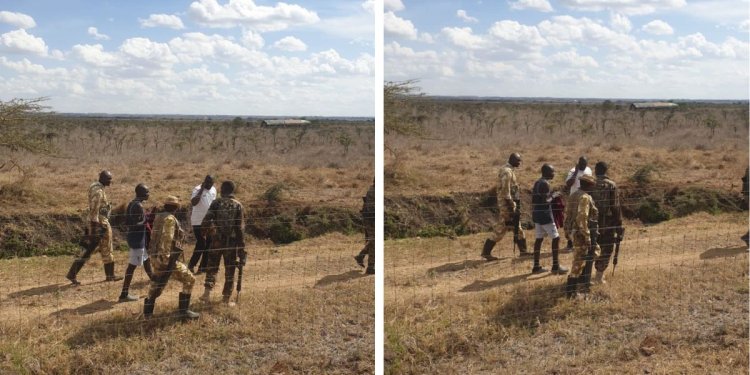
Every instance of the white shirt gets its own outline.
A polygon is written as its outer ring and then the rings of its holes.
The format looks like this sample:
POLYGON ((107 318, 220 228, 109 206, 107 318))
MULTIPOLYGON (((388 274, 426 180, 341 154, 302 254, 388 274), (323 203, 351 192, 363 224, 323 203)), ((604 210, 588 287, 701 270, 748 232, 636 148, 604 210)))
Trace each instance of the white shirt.
MULTIPOLYGON (((201 225, 202 222, 208 210, 211 203, 215 200, 217 195, 215 187, 212 186, 211 189, 203 191, 201 198, 198 204, 192 207, 191 220, 191 225, 196 226, 201 225)), ((202 184, 194 188, 191 194, 191 199, 197 196, 198 193, 201 188, 202 184)))
POLYGON ((579 180, 581 176, 586 175, 593 176, 591 169, 587 166, 583 171, 577 170, 577 167, 573 167, 569 172, 566 178, 566 182, 572 178, 576 178, 574 182, 570 189, 570 193, 571 195, 575 192, 580 188, 580 180, 579 180))

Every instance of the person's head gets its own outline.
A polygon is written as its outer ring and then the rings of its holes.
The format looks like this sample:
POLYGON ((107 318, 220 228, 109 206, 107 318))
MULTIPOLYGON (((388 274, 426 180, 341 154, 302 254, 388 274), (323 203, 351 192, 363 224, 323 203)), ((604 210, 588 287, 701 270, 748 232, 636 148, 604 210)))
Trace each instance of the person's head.
POLYGON ((544 163, 541 169, 542 177, 548 180, 550 180, 554 179, 555 173, 554 167, 549 164, 544 163))
POLYGON ((513 153, 509 156, 508 163, 515 168, 519 167, 521 163, 522 159, 520 154, 516 153, 513 153))
POLYGON ((225 180, 227 181, 223 181, 220 188, 220 192, 221 196, 227 196, 233 194, 235 190, 235 184, 230 180, 225 180))
POLYGON ((598 176, 605 176, 608 170, 608 166, 607 163, 603 161, 600 161, 596 163, 595 168, 595 175, 598 176))
POLYGON ((593 191, 596 183, 596 181, 594 177, 589 175, 584 175, 579 178, 580 183, 580 187, 583 191, 588 192, 589 192, 593 191))
POLYGON ((582 171, 586 169, 587 165, 587 158, 584 156, 580 156, 578 162, 576 166, 576 169, 582 171))
POLYGON ((102 170, 99 175, 99 181, 102 185, 106 186, 110 186, 112 181, 112 173, 106 170, 102 170))
POLYGON ((205 189, 211 189, 213 186, 214 182, 214 178, 210 175, 206 175, 206 176, 202 184, 202 187, 205 189))
POLYGON ((164 210, 167 212, 174 212, 178 210, 180 206, 179 200, 180 199, 175 196, 171 196, 171 195, 165 199, 164 204, 164 210))
POLYGON ((139 183, 135 188, 135 190, 136 198, 141 200, 143 201, 148 200, 149 196, 150 189, 143 183, 139 183))

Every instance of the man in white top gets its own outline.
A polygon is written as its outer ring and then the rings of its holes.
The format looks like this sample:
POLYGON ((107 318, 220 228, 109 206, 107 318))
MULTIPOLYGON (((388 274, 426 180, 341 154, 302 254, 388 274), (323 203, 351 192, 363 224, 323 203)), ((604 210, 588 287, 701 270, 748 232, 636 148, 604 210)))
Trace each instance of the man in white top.
POLYGON ((207 175, 202 184, 195 187, 191 194, 191 202, 192 208, 191 219, 191 223, 196 241, 195 249, 188 263, 188 268, 193 274, 195 265, 200 261, 197 274, 205 271, 208 257, 205 253, 211 241, 210 235, 202 233, 201 224, 212 202, 216 199, 217 195, 216 189, 213 187, 214 181, 212 175, 207 175))
MULTIPOLYGON (((580 177, 586 175, 593 176, 591 169, 587 165, 587 158, 584 156, 580 156, 577 165, 568 172, 565 182, 571 196, 580 188, 580 177)), ((567 246, 565 250, 568 252, 572 251, 573 247, 573 243, 572 238, 569 237, 568 233, 565 233, 567 241, 567 246)))
POLYGON ((571 195, 580 188, 580 176, 586 175, 593 176, 591 169, 587 165, 587 159, 585 156, 581 156, 578 161, 577 165, 569 171, 566 177, 566 186, 570 191, 570 195, 571 195))

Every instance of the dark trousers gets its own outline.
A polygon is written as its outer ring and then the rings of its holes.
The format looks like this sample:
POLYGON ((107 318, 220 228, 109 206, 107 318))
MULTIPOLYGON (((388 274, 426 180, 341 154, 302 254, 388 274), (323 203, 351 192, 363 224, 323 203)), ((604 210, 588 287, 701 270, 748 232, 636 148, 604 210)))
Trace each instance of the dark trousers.
POLYGON ((608 267, 611 255, 613 252, 615 240, 615 229, 603 229, 605 230, 600 230, 600 234, 597 241, 601 249, 601 254, 596 258, 595 263, 595 269, 600 272, 604 272, 608 267))
POLYGON ((196 243, 194 251, 188 263, 188 268, 192 270, 195 266, 197 264, 200 262, 199 266, 198 271, 205 271, 207 265, 208 259, 206 252, 208 246, 211 242, 211 237, 209 236, 204 237, 200 226, 192 226, 194 234, 196 239, 196 243))
POLYGON ((231 296, 234 285, 235 268, 237 268, 238 260, 238 248, 230 247, 231 248, 215 249, 209 250, 207 255, 208 261, 206 268, 206 276, 204 284, 205 288, 210 289, 214 287, 216 280, 216 276, 218 272, 221 259, 222 257, 224 261, 225 271, 225 280, 222 295, 227 296, 231 296))

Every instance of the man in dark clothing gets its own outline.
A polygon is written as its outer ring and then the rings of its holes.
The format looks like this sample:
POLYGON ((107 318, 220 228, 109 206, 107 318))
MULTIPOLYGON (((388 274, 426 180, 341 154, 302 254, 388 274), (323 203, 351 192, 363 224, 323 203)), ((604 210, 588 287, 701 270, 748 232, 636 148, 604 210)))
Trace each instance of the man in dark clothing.
POLYGON ((244 267, 246 260, 244 237, 244 221, 243 206, 234 196, 235 186, 232 181, 224 181, 220 188, 220 198, 214 200, 204 218, 201 226, 204 233, 213 233, 213 240, 209 247, 208 260, 204 285, 205 289, 201 301, 210 302, 210 293, 215 284, 221 258, 224 257, 225 277, 224 287, 222 292, 223 302, 231 306, 230 298, 233 290, 235 270, 238 266, 244 267))
POLYGON ((128 205, 126 211, 125 223, 127 230, 126 237, 129 249, 129 263, 126 270, 121 294, 118 300, 120 302, 126 302, 137 301, 138 297, 129 295, 129 288, 132 281, 135 269, 142 264, 150 280, 152 277, 152 271, 150 262, 146 249, 146 241, 148 233, 146 229, 147 217, 143 207, 142 202, 148 200, 149 196, 149 189, 145 184, 141 183, 135 187, 135 197, 128 205))
POLYGON ((559 236, 556 224, 554 220, 550 203, 553 198, 549 181, 555 178, 555 170, 550 164, 544 164, 541 169, 542 177, 535 182, 532 191, 532 218, 535 225, 534 262, 532 272, 535 274, 548 271, 540 266, 540 253, 544 237, 548 235, 552 238, 552 254, 553 260, 552 269, 552 273, 557 274, 564 274, 569 271, 559 265, 559 236))
POLYGON ((619 193, 615 182, 607 177, 608 166, 604 161, 599 161, 595 166, 596 183, 594 190, 590 193, 598 210, 598 220, 599 230, 598 243, 601 249, 601 254, 597 257, 595 262, 596 274, 594 281, 602 284, 606 283, 604 277, 615 243, 622 239, 622 217, 619 193))
POLYGON ((358 255, 354 257, 358 265, 364 268, 364 260, 365 256, 368 256, 368 263, 366 271, 366 274, 374 274, 375 272, 375 217, 375 185, 373 180, 373 183, 368 190, 363 200, 363 206, 361 211, 365 232, 365 245, 358 255))
MULTIPOLYGON (((750 182, 750 166, 746 170, 745 174, 742 179, 742 192, 743 198, 744 208, 746 211, 749 207, 750 182)), ((740 238, 746 243, 746 246, 750 246, 750 230, 740 238)))

